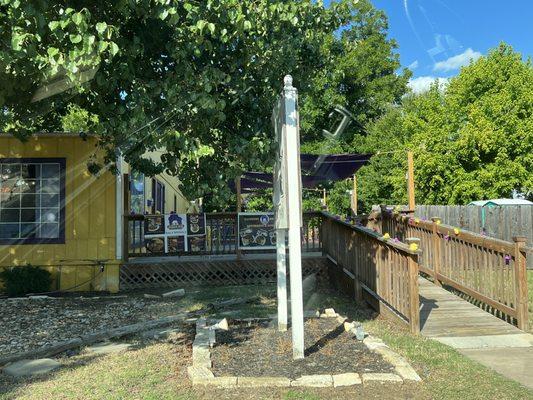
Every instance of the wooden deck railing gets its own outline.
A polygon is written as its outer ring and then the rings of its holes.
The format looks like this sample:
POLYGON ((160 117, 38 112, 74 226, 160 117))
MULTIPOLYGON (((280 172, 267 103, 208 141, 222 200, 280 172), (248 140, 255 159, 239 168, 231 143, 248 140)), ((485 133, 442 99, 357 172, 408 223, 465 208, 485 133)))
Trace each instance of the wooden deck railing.
POLYGON ((429 221, 392 213, 384 210, 382 214, 382 233, 386 233, 401 240, 408 238, 420 238, 420 246, 423 250, 420 270, 433 278, 437 285, 445 284, 489 307, 497 315, 511 322, 515 322, 519 328, 525 330, 528 323, 528 305, 525 238, 515 237, 514 243, 487 237, 444 224, 436 217, 429 221))
POLYGON ((339 277, 338 281, 345 281, 349 285, 353 285, 353 293, 358 300, 365 298, 380 311, 396 317, 401 321, 409 325, 410 329, 413 333, 418 333, 420 329, 419 311, 418 266, 419 251, 412 251, 407 244, 383 239, 381 235, 366 227, 356 226, 343 222, 324 212, 324 218, 322 226, 322 234, 323 252, 336 264, 339 277))
MULTIPOLYGON (((238 253, 238 228, 237 213, 206 213, 206 224, 205 247, 200 251, 186 251, 166 252, 162 249, 147 249, 144 234, 145 218, 150 216, 140 215, 124 215, 124 239, 123 246, 125 259, 138 257, 201 255, 221 255, 238 253)), ((320 212, 305 212, 303 218, 304 226, 302 230, 302 252, 321 252, 320 228, 322 216, 320 212)), ((242 253, 253 252, 275 252, 275 250, 259 250, 241 250, 242 253)))

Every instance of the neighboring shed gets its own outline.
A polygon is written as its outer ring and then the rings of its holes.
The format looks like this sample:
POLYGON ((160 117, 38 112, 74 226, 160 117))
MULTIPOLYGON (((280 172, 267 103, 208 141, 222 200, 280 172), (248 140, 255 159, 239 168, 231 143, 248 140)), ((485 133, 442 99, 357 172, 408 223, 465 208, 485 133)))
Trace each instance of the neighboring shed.
POLYGON ((494 199, 490 200, 485 200, 473 201, 467 205, 472 205, 485 207, 486 206, 490 207, 495 206, 514 206, 529 205, 533 205, 533 202, 523 199, 494 199))

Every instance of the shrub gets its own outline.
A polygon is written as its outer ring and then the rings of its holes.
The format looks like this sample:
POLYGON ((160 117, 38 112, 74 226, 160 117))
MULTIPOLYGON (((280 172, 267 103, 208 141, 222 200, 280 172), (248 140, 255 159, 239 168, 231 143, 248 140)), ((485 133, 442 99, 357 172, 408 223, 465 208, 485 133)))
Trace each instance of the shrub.
POLYGON ((29 265, 25 266, 21 266, 4 269, 4 270, 0 272, 0 279, 4 282, 5 290, 9 296, 18 296, 30 293, 39 293, 48 291, 50 288, 52 279, 50 272, 40 268, 29 265))

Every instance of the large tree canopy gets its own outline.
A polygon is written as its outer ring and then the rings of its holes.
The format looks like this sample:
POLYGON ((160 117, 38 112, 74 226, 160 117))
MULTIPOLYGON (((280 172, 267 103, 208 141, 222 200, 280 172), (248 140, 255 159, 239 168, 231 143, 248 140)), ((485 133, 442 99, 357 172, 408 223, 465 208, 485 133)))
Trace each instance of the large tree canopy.
POLYGON ((310 0, 184 0, 56 1, 42 0, 29 2, 0 0, 0 108, 0 129, 22 138, 34 132, 66 129, 90 131, 99 137, 99 146, 107 151, 107 163, 112 163, 118 148, 134 167, 150 175, 165 169, 179 177, 185 194, 193 198, 211 192, 227 196, 224 182, 246 169, 261 169, 271 164, 272 144, 270 114, 284 74, 291 73, 300 92, 304 138, 314 138, 325 126, 329 112, 335 104, 341 104, 354 112, 359 122, 364 124, 380 115, 388 103, 398 100, 405 91, 407 72, 397 76, 398 58, 393 52, 396 44, 386 39, 386 18, 365 0, 340 0, 325 8, 321 3, 310 0), (144 151, 165 148, 161 164, 156 165, 142 158, 144 151), (43 96, 43 88, 53 89, 58 87, 65 90, 47 97, 43 96), (97 72, 86 82, 93 67, 97 72))
POLYGON ((518 192, 533 199, 533 67, 530 60, 526 61, 508 45, 503 44, 461 70, 444 89, 436 84, 426 93, 404 97, 401 107, 392 107, 384 116, 369 127, 370 134, 366 137, 358 137, 353 146, 361 151, 380 152, 372 161, 371 165, 360 170, 361 196, 367 208, 373 204, 406 204, 406 150, 414 150, 417 203, 426 204, 466 204, 473 200, 508 197, 518 192))

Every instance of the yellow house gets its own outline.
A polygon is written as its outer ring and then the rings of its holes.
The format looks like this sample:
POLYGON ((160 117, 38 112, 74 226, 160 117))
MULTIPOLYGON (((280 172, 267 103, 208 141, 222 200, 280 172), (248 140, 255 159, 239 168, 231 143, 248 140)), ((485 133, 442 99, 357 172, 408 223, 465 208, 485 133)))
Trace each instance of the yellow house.
POLYGON ((117 165, 121 173, 116 175, 106 170, 95 176, 87 171, 87 162, 97 153, 95 137, 83 139, 76 134, 62 133, 45 133, 32 136, 27 142, 22 142, 10 135, 0 134, 0 268, 27 265, 43 266, 51 272, 54 280, 51 289, 70 290, 107 290, 114 292, 119 291, 119 268, 122 258, 123 223, 122 218, 125 213, 153 213, 186 212, 190 204, 179 191, 177 178, 166 174, 150 178, 131 171, 127 164, 118 159, 117 165), (128 209, 124 210, 124 185, 128 185, 131 200, 128 209), (129 182, 123 182, 124 173, 130 177, 129 182))

